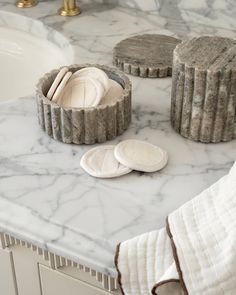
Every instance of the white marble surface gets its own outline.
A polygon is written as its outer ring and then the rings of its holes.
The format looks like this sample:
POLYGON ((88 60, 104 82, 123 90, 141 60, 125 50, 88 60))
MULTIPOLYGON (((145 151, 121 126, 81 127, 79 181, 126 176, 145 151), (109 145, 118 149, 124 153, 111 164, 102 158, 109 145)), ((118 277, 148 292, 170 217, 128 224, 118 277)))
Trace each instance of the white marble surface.
MULTIPOLYGON (((92 147, 84 146, 75 146, 59 143, 49 138, 40 130, 37 120, 35 103, 33 97, 22 98, 15 102, 1 105, 0 110, 0 227, 6 231, 85 264, 105 273, 115 275, 113 257, 116 243, 147 231, 160 228, 164 223, 167 214, 191 198, 225 174, 236 159, 236 142, 207 145, 186 140, 172 130, 169 119, 171 79, 150 80, 131 77, 133 84, 133 121, 128 131, 111 143, 116 143, 123 139, 132 138, 142 139, 161 146, 169 152, 170 161, 167 167, 158 173, 144 174, 136 172, 120 178, 111 180, 98 180, 87 175, 79 166, 81 155, 92 147)), ((80 16, 69 19, 57 16, 56 12, 62 1, 42 1, 33 9, 19 10, 7 1, 0 1, 0 9, 15 12, 33 17, 58 30, 71 40, 74 47, 76 63, 95 62, 111 65, 112 60, 112 48, 117 42, 126 37, 138 33, 156 32, 186 38, 204 34, 236 37, 236 4, 234 0, 170 0, 148 1, 147 6, 143 7, 143 1, 122 1, 122 8, 117 1, 79 1, 83 12, 80 16)))

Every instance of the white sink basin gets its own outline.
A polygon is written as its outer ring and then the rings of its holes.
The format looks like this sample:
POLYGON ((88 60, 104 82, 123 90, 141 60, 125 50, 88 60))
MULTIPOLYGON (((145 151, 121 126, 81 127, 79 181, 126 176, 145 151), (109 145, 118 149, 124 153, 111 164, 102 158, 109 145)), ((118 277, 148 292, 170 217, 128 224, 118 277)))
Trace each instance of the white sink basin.
POLYGON ((0 11, 0 102, 21 97, 30 95, 34 93, 35 85, 40 77, 46 72, 54 68, 64 65, 69 64, 73 62, 73 51, 67 39, 59 33, 45 26, 40 22, 15 14, 0 11))

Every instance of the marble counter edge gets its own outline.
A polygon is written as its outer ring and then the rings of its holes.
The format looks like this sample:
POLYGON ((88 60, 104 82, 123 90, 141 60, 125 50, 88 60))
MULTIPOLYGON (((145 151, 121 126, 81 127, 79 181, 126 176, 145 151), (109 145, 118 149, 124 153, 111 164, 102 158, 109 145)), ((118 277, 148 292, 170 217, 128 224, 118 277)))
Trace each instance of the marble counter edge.
MULTIPOLYGON (((86 240, 82 234, 76 233, 70 228, 65 228, 54 222, 51 222, 45 218, 37 216, 37 212, 31 213, 30 209, 15 204, 9 201, 0 198, 0 232, 11 235, 15 238, 31 243, 36 246, 77 263, 81 264, 105 275, 115 278, 117 277, 117 273, 115 267, 108 267, 109 263, 99 261, 98 256, 94 257, 89 257, 87 252, 80 249, 76 249, 71 246, 71 248, 68 246, 75 244, 80 238, 85 243, 89 243, 89 239, 86 240), (59 240, 63 234, 64 241, 59 240), (65 233, 71 236, 65 238, 65 233), (24 216, 24 218, 20 220, 19 216, 24 216), (29 223, 31 226, 29 229, 29 223), (39 233, 36 236, 35 233, 39 233)), ((103 255, 99 256, 104 258, 103 255)), ((84 247, 89 248, 86 246, 82 246, 84 247)))

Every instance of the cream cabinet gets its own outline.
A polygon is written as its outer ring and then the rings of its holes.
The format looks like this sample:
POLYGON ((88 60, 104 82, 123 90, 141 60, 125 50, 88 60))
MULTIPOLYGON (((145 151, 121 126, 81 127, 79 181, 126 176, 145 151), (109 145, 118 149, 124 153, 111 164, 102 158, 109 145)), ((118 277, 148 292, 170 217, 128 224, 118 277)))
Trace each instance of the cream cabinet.
POLYGON ((56 295, 54 294, 61 295, 65 294, 68 295, 80 295, 78 294, 85 295, 105 295, 108 293, 100 289, 95 287, 87 283, 60 272, 52 270, 42 265, 39 266, 40 272, 41 283, 42 289, 42 295, 56 295))
POLYGON ((3 295, 18 295, 17 291, 15 273, 12 252, 7 249, 5 250, 0 249, 0 294, 3 295))
POLYGON ((50 252, 37 247, 31 244, 2 233, 0 233, 0 295, 107 295, 112 294, 117 295, 121 294, 118 289, 116 279, 103 274, 84 266, 50 252))

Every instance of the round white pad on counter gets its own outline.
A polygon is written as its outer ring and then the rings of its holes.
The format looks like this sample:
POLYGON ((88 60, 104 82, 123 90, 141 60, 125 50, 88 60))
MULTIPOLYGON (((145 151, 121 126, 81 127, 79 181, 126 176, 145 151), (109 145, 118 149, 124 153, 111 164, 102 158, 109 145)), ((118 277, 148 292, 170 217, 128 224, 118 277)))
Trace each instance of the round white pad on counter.
POLYGON ((51 86, 47 94, 47 98, 51 100, 57 88, 61 81, 68 71, 68 68, 67 67, 63 67, 58 73, 51 86))
POLYGON ((168 153, 159 147, 149 143, 143 141, 130 139, 131 140, 126 140, 121 142, 116 146, 114 151, 115 157, 120 163, 129 168, 134 170, 146 172, 152 172, 157 171, 161 169, 166 165, 168 160, 168 153))
POLYGON ((82 77, 89 77, 93 79, 97 80, 102 84, 103 88, 103 95, 101 96, 105 95, 109 88, 109 79, 107 75, 104 71, 99 69, 95 67, 85 67, 87 68, 83 68, 77 71, 73 74, 71 79, 74 79, 82 77))
POLYGON ((117 101, 122 95, 124 90, 122 86, 117 82, 111 79, 109 79, 109 88, 107 92, 103 98, 102 99, 100 103, 101 104, 110 104, 117 101))
POLYGON ((103 88, 100 82, 94 79, 87 77, 81 77, 79 78, 75 78, 69 81, 66 87, 64 88, 59 100, 60 105, 64 107, 84 108, 97 106, 100 102, 102 98, 103 94, 103 88))
POLYGON ((111 145, 106 145, 108 146, 100 146, 92 149, 85 153, 81 159, 80 164, 83 169, 89 174, 92 176, 100 178, 112 178, 127 174, 131 172, 132 170, 124 166, 118 162, 114 156, 114 150, 115 146, 111 145))

